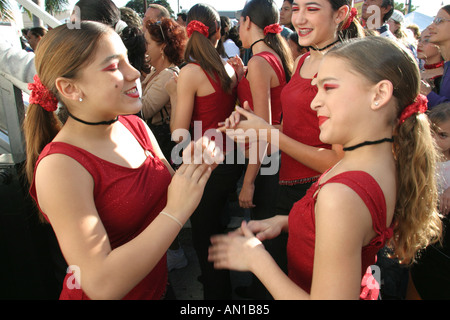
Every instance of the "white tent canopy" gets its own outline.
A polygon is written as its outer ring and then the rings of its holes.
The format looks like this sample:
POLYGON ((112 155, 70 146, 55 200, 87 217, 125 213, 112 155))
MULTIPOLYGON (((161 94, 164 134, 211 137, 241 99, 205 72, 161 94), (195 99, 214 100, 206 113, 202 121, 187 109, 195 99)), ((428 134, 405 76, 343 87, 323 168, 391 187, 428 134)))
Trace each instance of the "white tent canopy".
POLYGON ((405 22, 404 24, 406 27, 411 24, 415 24, 418 25, 420 30, 422 31, 426 28, 432 23, 433 19, 433 17, 431 17, 419 12, 414 11, 404 16, 406 17, 405 18, 405 22))

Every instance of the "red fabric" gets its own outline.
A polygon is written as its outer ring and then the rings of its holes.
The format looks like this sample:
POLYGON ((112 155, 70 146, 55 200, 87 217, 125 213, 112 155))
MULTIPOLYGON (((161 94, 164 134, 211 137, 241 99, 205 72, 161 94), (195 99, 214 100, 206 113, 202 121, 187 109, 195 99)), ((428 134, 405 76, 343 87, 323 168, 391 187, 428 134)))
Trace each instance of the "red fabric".
MULTIPOLYGON (((262 52, 255 55, 263 58, 269 63, 276 73, 278 77, 280 85, 270 89, 271 105, 271 116, 273 125, 277 125, 281 123, 282 110, 281 103, 281 93, 286 84, 286 78, 283 66, 281 62, 276 58, 276 56, 269 52, 262 52)), ((249 82, 246 77, 243 77, 238 86, 238 96, 241 106, 243 106, 244 101, 248 101, 250 108, 254 111, 253 100, 249 82)))
MULTIPOLYGON (((318 192, 322 186, 328 183, 340 183, 349 187, 359 195, 366 205, 369 210, 372 217, 373 227, 374 231, 378 234, 368 245, 362 248, 361 257, 362 257, 361 280, 366 272, 368 267, 376 263, 376 254, 385 244, 387 239, 392 238, 392 227, 386 229, 386 204, 384 195, 380 187, 374 178, 366 172, 360 171, 350 171, 336 175, 321 185, 320 179, 311 186, 304 198, 295 203, 289 215, 289 235, 287 248, 289 277, 298 285, 303 289, 309 293, 311 288, 313 272, 315 240, 315 213, 314 209, 318 192)), ((365 291, 363 287, 361 291, 365 291)))
MULTIPOLYGON (((128 242, 137 236, 147 227, 166 205, 167 197, 167 188, 171 180, 170 173, 160 159, 156 157, 148 156, 144 163, 138 168, 132 169, 115 164, 102 159, 78 147, 60 142, 52 142, 45 147, 40 156, 36 165, 47 155, 58 153, 67 155, 79 162, 91 175, 94 181, 94 199, 98 213, 107 233, 112 249, 116 248, 128 242)), ((167 274, 166 257, 165 254, 150 273, 133 289, 123 299, 161 299, 165 293, 167 282, 167 274)), ((141 145, 143 149, 147 150, 154 155, 153 147, 142 120, 135 116, 118 117, 120 122, 131 132, 141 145)), ((70 273, 66 277, 60 299, 90 299, 81 289, 68 289, 67 283, 70 273)), ((35 185, 34 180, 30 189, 31 196, 37 201, 35 185)), ((83 277, 81 272, 81 287, 83 277)))
MULTIPOLYGON (((202 136, 207 136, 215 140, 213 137, 219 135, 216 131, 219 122, 222 122, 231 115, 235 108, 237 100, 237 92, 236 88, 233 88, 231 93, 227 93, 222 88, 218 76, 216 76, 216 82, 209 76, 207 72, 204 72, 211 84, 214 88, 215 92, 206 96, 196 96, 194 102, 194 108, 191 121, 191 137, 196 140, 200 138, 200 136, 196 136, 201 132, 196 133, 194 122, 201 121, 202 130, 201 133, 202 136)), ((226 145, 228 144, 234 146, 233 141, 224 134, 221 134, 222 138, 223 146, 220 150, 227 151, 226 145), (225 141, 228 139, 228 143, 225 141)), ((220 147, 221 143, 216 141, 216 145, 220 147)))
MULTIPOLYGON (((308 52, 301 57, 296 71, 291 79, 283 89, 281 95, 281 100, 283 116, 283 133, 292 138, 304 144, 320 148, 332 149, 330 145, 322 143, 319 138, 320 132, 318 122, 317 113, 311 109, 311 103, 317 93, 317 87, 311 84, 312 79, 305 79, 300 76, 300 69, 309 54, 308 52)), ((299 180, 320 176, 320 173, 302 164, 283 152, 281 154, 280 178, 279 179, 281 184, 294 184, 299 180)))

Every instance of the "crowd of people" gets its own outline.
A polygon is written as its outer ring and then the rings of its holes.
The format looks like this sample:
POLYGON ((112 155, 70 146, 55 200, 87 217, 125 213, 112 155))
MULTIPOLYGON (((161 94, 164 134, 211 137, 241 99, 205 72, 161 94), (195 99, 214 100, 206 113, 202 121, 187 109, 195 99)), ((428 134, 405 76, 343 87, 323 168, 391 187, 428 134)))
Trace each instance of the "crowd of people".
POLYGON ((258 299, 380 299, 380 285, 370 269, 386 257, 406 267, 408 288, 396 298, 450 299, 450 246, 447 232, 450 207, 450 125, 450 35, 450 6, 443 6, 425 31, 405 24, 404 17, 391 0, 364 0, 361 17, 350 0, 285 0, 280 9, 273 0, 248 0, 239 13, 237 26, 210 5, 197 4, 175 18, 161 5, 151 4, 142 17, 129 8, 117 8, 111 0, 80 0, 71 20, 79 20, 80 29, 63 25, 42 33, 34 29, 27 32, 27 64, 34 63, 35 71, 24 127, 27 154, 26 169, 31 194, 38 207, 43 223, 51 223, 67 265, 79 267, 66 275, 61 294, 61 299, 163 299, 166 295, 169 269, 186 266, 187 261, 176 237, 185 223, 190 219, 193 243, 200 265, 204 300, 232 299, 230 270, 249 271, 255 276, 243 296, 258 299), (235 193, 241 208, 249 209, 251 221, 244 221, 239 229, 227 234, 228 200, 235 193), (264 174, 264 169, 275 164, 275 173, 264 174))

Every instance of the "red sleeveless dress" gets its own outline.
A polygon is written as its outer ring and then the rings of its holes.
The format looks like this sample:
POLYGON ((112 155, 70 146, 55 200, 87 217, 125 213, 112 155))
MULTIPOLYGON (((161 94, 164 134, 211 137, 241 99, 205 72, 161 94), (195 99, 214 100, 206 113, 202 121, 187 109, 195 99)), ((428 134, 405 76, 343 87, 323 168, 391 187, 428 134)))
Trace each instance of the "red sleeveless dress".
MULTIPOLYGON (((255 55, 264 58, 270 65, 276 73, 280 84, 277 87, 271 88, 270 92, 271 102, 271 116, 273 125, 277 125, 281 123, 282 112, 281 101, 281 93, 283 89, 286 84, 286 78, 283 66, 281 62, 277 59, 275 55, 269 52, 262 52, 255 55)), ((250 108, 254 110, 252 94, 250 87, 250 84, 246 77, 243 77, 239 83, 238 88, 238 96, 241 106, 243 106, 244 101, 248 101, 250 108)))
MULTIPOLYGON (((306 145, 322 148, 331 149, 331 145, 325 144, 319 140, 320 131, 318 123, 317 113, 311 109, 311 103, 317 93, 317 87, 311 84, 311 79, 305 79, 300 76, 300 69, 309 54, 308 52, 301 57, 296 70, 288 84, 284 88, 282 92, 281 97, 283 116, 283 133, 290 137, 306 145)), ((281 185, 294 185, 300 183, 307 183, 316 180, 320 175, 320 173, 304 165, 282 151, 281 156, 280 176, 279 179, 281 185)))
MULTIPOLYGON (((218 135, 216 131, 219 122, 222 122, 229 117, 235 108, 237 100, 237 92, 236 88, 233 88, 231 93, 225 92, 221 86, 218 75, 214 81, 208 73, 204 71, 211 84, 215 90, 215 92, 205 96, 196 96, 194 102, 194 107, 191 122, 191 136, 196 140, 200 138, 198 130, 196 129, 199 123, 202 125, 201 136, 206 136, 210 138, 214 137, 218 135)), ((227 144, 234 148, 234 143, 231 139, 227 138, 226 134, 222 133, 223 148, 220 149, 225 152, 227 149, 227 144)), ((216 140, 216 145, 220 146, 217 141, 216 140)))
POLYGON ((386 242, 393 234, 392 227, 386 228, 386 204, 384 195, 380 187, 374 178, 366 172, 360 171, 350 171, 336 175, 321 185, 320 179, 311 186, 304 198, 295 203, 289 215, 289 234, 287 250, 289 278, 304 290, 309 293, 311 288, 313 272, 315 240, 315 205, 318 191, 324 185, 328 183, 340 183, 349 187, 359 195, 366 205, 369 210, 372 217, 373 228, 377 235, 368 245, 363 247, 361 255, 362 259, 361 279, 369 266, 375 264, 377 252, 384 246, 386 242))
MULTIPOLYGON (((47 145, 41 153, 37 162, 36 167, 42 159, 48 155, 57 153, 66 155, 76 160, 90 173, 94 181, 94 199, 98 213, 107 233, 112 249, 116 248, 130 241, 142 232, 158 215, 165 206, 167 201, 167 189, 172 177, 166 167, 160 159, 149 155, 143 164, 137 168, 128 168, 104 160, 78 147, 61 142, 52 142, 47 145)), ((165 293, 168 275, 165 254, 158 263, 141 282, 126 295, 123 299, 161 299, 165 293)), ((120 116, 119 120, 134 136, 143 148, 150 154, 155 155, 150 139, 147 133, 146 128, 141 119, 135 116, 120 116)), ((90 299, 81 289, 72 289, 67 286, 70 281, 71 274, 67 274, 64 283, 60 298, 73 300, 90 299)), ((39 207, 34 180, 29 191, 39 207)), ((81 287, 83 277, 81 273, 81 287)))

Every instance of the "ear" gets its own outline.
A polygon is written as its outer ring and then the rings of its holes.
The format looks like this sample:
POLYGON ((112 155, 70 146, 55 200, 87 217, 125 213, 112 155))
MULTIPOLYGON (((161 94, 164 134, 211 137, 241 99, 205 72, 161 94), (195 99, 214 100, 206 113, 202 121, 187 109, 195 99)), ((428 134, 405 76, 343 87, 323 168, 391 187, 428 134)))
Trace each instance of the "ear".
POLYGON ((350 10, 350 7, 346 5, 342 5, 337 11, 335 16, 335 20, 336 24, 338 24, 344 21, 348 14, 350 10))
POLYGON ((372 100, 371 108, 374 110, 377 110, 382 108, 388 104, 391 100, 393 95, 393 85, 390 81, 386 80, 382 80, 374 86, 373 90, 374 94, 372 100))
POLYGON ((55 82, 56 87, 62 97, 66 99, 71 100, 77 101, 81 98, 83 98, 81 90, 77 87, 73 80, 62 77, 58 77, 55 82))

